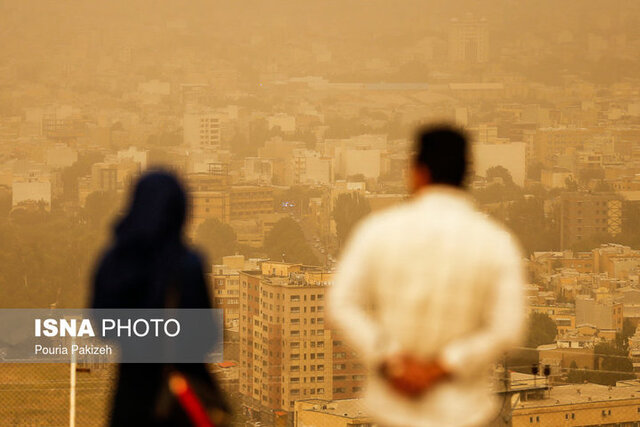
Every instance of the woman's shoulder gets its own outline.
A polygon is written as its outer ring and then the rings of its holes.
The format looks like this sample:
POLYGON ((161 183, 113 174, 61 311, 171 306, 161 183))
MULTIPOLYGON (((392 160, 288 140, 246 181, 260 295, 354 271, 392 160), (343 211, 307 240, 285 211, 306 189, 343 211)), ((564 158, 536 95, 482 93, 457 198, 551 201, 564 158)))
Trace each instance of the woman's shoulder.
POLYGON ((186 268, 191 271, 197 269, 203 269, 205 264, 205 256, 200 252, 192 248, 186 248, 183 258, 183 263, 186 268))

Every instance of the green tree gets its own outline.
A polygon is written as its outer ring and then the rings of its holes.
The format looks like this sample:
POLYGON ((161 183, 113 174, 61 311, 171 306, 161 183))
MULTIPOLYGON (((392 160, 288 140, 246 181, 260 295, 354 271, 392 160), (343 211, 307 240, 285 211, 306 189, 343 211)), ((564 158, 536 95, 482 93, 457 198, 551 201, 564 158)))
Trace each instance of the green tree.
POLYGON ((528 166, 527 171, 527 178, 536 181, 540 181, 541 179, 541 173, 544 168, 544 167, 540 162, 536 162, 528 166))
POLYGON ((96 151, 88 151, 80 153, 76 162, 72 165, 62 170, 61 175, 61 179, 63 187, 63 196, 65 200, 76 201, 78 197, 78 182, 79 178, 89 175, 93 164, 100 162, 104 159, 104 154, 96 151))
POLYGON ((579 181, 585 185, 589 183, 592 179, 596 179, 601 180, 604 178, 604 169, 597 167, 599 168, 588 168, 580 170, 579 175, 579 181))
POLYGON ((265 238, 264 249, 267 255, 273 260, 312 265, 317 265, 319 261, 308 244, 301 226, 293 219, 288 217, 279 220, 265 238))
POLYGON ((195 243, 205 251, 209 259, 214 263, 220 263, 223 256, 234 255, 238 246, 236 234, 232 227, 214 218, 211 218, 206 220, 198 226, 195 236, 195 243))
POLYGON ((486 176, 487 180, 491 180, 495 178, 501 178, 503 182, 506 186, 514 185, 513 179, 511 173, 507 169, 499 165, 491 167, 486 170, 486 176))
POLYGON ((640 247, 640 202, 630 201, 624 201, 622 208, 622 233, 619 234, 622 239, 622 243, 635 247, 640 247))
POLYGON ((500 177, 504 183, 499 183, 495 182, 490 184, 484 188, 473 190, 473 194, 480 203, 489 203, 504 202, 516 200, 524 196, 522 188, 514 183, 508 170, 500 166, 487 169, 487 178, 491 179, 495 177, 500 177))
POLYGON ((617 349, 621 350, 624 352, 628 352, 629 348, 628 347, 628 342, 629 338, 633 336, 635 333, 636 328, 629 318, 624 318, 623 327, 621 332, 616 333, 615 344, 617 349))
POLYGON ((288 212, 297 216, 304 216, 308 211, 309 201, 311 197, 317 197, 321 195, 321 190, 315 189, 311 189, 305 186, 292 186, 292 187, 274 194, 275 210, 288 212))
POLYGON ((593 191, 596 192, 610 192, 613 190, 612 189, 611 185, 603 180, 600 180, 594 187, 593 191))
POLYGON ((267 119, 260 117, 262 118, 256 118, 249 122, 248 129, 249 129, 248 136, 246 140, 246 145, 243 150, 239 150, 238 153, 248 153, 245 155, 254 155, 258 152, 258 148, 264 146, 266 141, 269 139, 270 135, 269 125, 267 119))
POLYGON ((578 183, 571 177, 567 177, 565 180, 565 187, 567 191, 574 192, 578 190, 578 183))
POLYGON ((535 364, 539 364, 539 355, 538 350, 521 347, 516 349, 512 349, 507 355, 506 364, 507 368, 514 371, 527 374, 531 374, 531 367, 535 364))
POLYGON ((171 131, 163 131, 157 134, 153 134, 148 136, 147 141, 147 145, 151 146, 162 147, 170 147, 177 146, 183 143, 183 133, 181 128, 171 131))
POLYGON ((349 182, 364 182, 366 179, 364 175, 365 174, 360 173, 358 174, 351 175, 346 177, 346 180, 349 182))
POLYGON ((484 188, 472 190, 475 198, 482 204, 486 204, 493 203, 510 200, 504 185, 496 183, 491 184, 484 188))
POLYGON ((338 241, 340 248, 345 243, 354 226, 365 216, 370 213, 371 209, 368 201, 358 193, 343 193, 337 197, 333 212, 333 217, 336 223, 338 241))
POLYGON ((528 321, 528 329, 526 342, 526 346, 530 348, 536 348, 541 345, 554 343, 557 335, 557 327, 554 321, 547 315, 543 313, 532 312, 529 316, 528 321))
POLYGON ((119 206, 120 198, 116 191, 96 191, 89 194, 86 198, 84 212, 86 220, 93 226, 102 226, 107 225, 107 221, 111 221, 115 215, 119 206))
POLYGON ((4 217, 8 215, 12 207, 12 196, 10 190, 2 187, 0 187, 0 217, 4 217))
POLYGON ((607 385, 615 385, 617 381, 634 378, 633 369, 633 365, 626 350, 617 347, 615 344, 605 342, 596 344, 594 348, 594 372, 589 373, 587 380, 598 384, 607 385))
POLYGON ((535 251, 547 251, 559 248, 559 222, 552 216, 548 217, 545 213, 544 204, 544 199, 536 197, 520 197, 513 201, 507 209, 506 218, 506 225, 517 235, 525 249, 526 253, 531 253, 535 251))
POLYGON ((597 232, 589 235, 584 239, 574 242, 571 246, 572 250, 581 252, 585 251, 589 251, 604 244, 609 243, 620 243, 624 236, 617 236, 615 237, 610 234, 606 232, 597 232))
POLYGON ((0 219, 0 261, 0 299, 3 307, 32 307, 47 308, 54 303, 58 307, 83 307, 87 300, 91 273, 102 242, 101 236, 102 230, 92 226, 74 215, 67 215, 60 213, 50 213, 42 209, 19 209, 14 211, 9 218, 0 219))
POLYGON ((579 369, 575 360, 570 363, 570 365, 567 380, 567 382, 572 383, 583 383, 587 379, 587 375, 586 371, 579 369))

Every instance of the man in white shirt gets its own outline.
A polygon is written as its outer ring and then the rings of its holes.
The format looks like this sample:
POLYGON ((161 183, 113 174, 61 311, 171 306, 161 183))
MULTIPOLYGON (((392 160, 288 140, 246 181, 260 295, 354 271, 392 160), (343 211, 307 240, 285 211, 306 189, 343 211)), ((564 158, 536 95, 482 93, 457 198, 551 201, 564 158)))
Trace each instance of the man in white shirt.
POLYGON ((464 135, 455 129, 443 126, 422 130, 417 137, 417 148, 412 167, 412 197, 410 201, 367 218, 357 227, 344 251, 328 304, 333 320, 356 348, 370 369, 366 398, 371 413, 382 425, 403 427, 424 426, 474 426, 486 423, 496 416, 498 408, 489 387, 490 368, 499 356, 519 339, 524 318, 523 274, 519 249, 508 231, 475 208, 463 185, 467 166, 468 144, 464 135))

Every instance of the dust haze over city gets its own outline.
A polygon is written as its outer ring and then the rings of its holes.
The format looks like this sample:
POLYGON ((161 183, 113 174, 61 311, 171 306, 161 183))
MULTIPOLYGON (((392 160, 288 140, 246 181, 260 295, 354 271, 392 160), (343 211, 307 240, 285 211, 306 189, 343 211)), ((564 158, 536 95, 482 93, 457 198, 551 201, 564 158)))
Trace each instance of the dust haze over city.
MULTIPOLYGON (((493 368, 494 389, 502 405, 491 425, 640 425, 640 201, 640 3, 632 0, 594 1, 397 1, 372 0, 236 1, 0 1, 0 308, 80 308, 89 305, 93 272, 102 251, 111 243, 114 224, 127 208, 132 186, 145 171, 160 168, 176 173, 189 191, 190 207, 186 235, 206 260, 205 271, 212 305, 224 311, 224 361, 211 366, 233 406, 233 426, 376 426, 361 401, 367 368, 324 310, 341 252, 361 219, 410 201, 408 181, 415 131, 425 124, 446 123, 463 128, 471 140, 472 161, 466 184, 478 208, 510 229, 521 244, 527 276, 527 330, 522 343, 493 368)), ((0 364, 0 425, 68 425, 68 365, 0 364)), ((108 425, 113 366, 96 364, 77 372, 77 425, 108 425)))

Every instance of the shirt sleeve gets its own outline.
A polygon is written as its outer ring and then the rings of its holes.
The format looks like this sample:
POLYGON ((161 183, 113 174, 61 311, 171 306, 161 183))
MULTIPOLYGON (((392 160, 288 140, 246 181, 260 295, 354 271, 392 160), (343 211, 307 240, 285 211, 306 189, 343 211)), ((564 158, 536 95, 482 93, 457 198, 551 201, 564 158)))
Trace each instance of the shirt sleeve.
POLYGON ((367 222, 359 227, 353 234, 343 252, 336 274, 333 287, 330 292, 327 306, 331 317, 338 331, 354 346, 365 363, 374 366, 382 360, 380 344, 380 329, 371 312, 373 281, 371 271, 375 262, 373 251, 373 244, 371 223, 367 222))
POLYGON ((466 376, 478 375, 481 370, 485 369, 512 345, 516 345, 521 337, 524 323, 524 275, 521 255, 517 246, 509 235, 503 245, 503 250, 497 251, 498 261, 493 296, 486 304, 486 321, 483 327, 472 335, 455 340, 446 346, 441 354, 441 360, 444 365, 453 375, 466 376))

